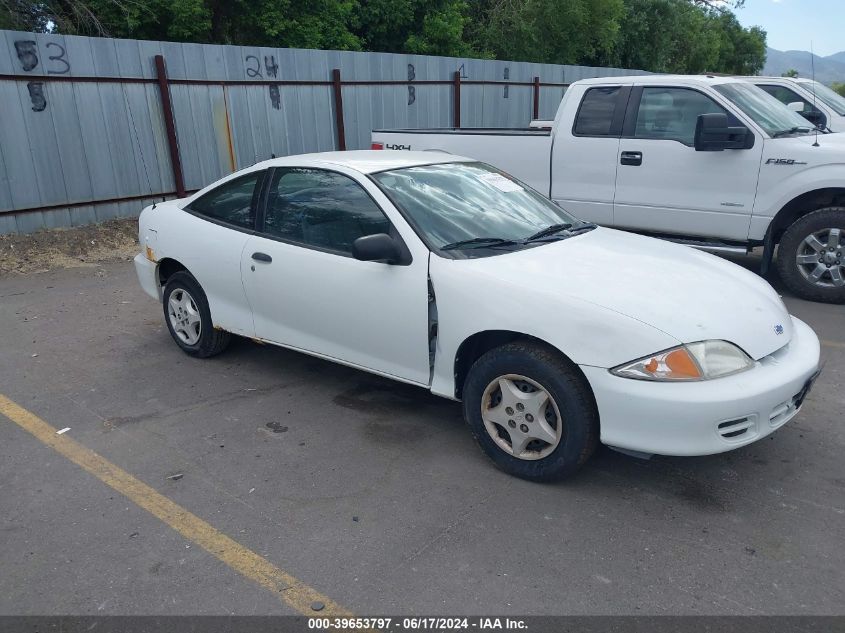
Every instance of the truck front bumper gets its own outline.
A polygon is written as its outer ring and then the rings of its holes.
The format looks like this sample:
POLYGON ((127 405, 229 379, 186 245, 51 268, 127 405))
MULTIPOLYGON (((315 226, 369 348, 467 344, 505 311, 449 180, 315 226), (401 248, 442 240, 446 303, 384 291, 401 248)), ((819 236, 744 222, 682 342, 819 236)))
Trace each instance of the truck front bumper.
POLYGON ((819 369, 820 347, 817 335, 804 323, 792 316, 794 329, 791 341, 784 347, 756 362, 753 368, 735 375, 706 381, 674 383, 644 381, 618 377, 606 369, 587 366, 581 366, 593 389, 599 410, 602 442, 611 446, 645 453, 685 456, 714 454, 735 449, 763 438, 782 426, 797 414, 819 369))

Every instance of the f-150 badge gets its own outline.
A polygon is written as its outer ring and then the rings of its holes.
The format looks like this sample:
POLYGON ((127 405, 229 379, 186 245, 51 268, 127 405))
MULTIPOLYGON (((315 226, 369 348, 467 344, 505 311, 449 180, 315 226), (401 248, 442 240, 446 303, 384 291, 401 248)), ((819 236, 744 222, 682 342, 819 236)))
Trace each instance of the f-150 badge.
POLYGON ((808 163, 804 161, 798 161, 794 159, 780 158, 768 158, 765 164, 786 165, 790 166, 793 165, 805 165, 808 163))

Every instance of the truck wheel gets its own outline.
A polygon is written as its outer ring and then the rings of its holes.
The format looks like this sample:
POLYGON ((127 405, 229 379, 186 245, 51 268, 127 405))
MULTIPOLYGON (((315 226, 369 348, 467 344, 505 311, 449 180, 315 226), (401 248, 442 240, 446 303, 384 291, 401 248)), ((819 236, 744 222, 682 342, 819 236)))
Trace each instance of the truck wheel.
POLYGON ((464 416, 480 446, 499 468, 512 475, 534 481, 548 481, 561 479, 574 473, 584 464, 594 451, 598 442, 598 415, 588 384, 575 366, 556 351, 530 341, 517 341, 494 349, 481 356, 470 369, 463 390, 464 416))
POLYGON ((777 264, 780 275, 786 286, 798 296, 807 300, 832 303, 845 303, 845 207, 830 207, 814 211, 800 218, 788 227, 779 244, 777 264))
POLYGON ((163 295, 163 305, 165 321, 173 339, 185 353, 194 357, 205 358, 218 354, 226 348, 230 340, 230 333, 214 328, 206 296, 199 284, 192 275, 186 272, 177 272, 169 277, 163 295))

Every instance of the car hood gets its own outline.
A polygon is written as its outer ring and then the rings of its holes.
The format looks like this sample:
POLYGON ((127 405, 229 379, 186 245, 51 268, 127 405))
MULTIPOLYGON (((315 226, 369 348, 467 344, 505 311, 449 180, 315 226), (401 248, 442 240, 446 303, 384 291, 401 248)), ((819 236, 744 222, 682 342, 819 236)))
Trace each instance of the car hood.
POLYGON ((645 323, 685 343, 719 338, 734 343, 755 359, 762 358, 788 343, 792 335, 792 322, 782 300, 768 283, 750 271, 720 258, 682 245, 601 227, 592 231, 555 242, 498 256, 466 260, 461 263, 476 269, 477 273, 498 278, 507 284, 544 294, 550 292, 595 304, 645 323))
POLYGON ((845 163, 845 132, 835 132, 828 134, 808 134, 800 136, 771 139, 765 139, 764 145, 763 163, 768 160, 781 158, 792 159, 813 166, 845 163))

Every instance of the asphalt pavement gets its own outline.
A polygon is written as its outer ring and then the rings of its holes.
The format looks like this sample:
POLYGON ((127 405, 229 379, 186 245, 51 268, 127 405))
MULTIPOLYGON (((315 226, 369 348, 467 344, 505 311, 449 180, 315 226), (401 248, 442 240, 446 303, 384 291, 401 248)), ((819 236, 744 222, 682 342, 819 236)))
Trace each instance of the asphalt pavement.
MULTIPOLYGON (((499 473, 475 445, 461 418, 460 405, 415 388, 289 351, 238 338, 224 355, 208 360, 189 359, 170 339, 158 304, 141 293, 129 261, 0 279, 0 394, 57 430, 72 448, 64 454, 21 424, 0 415, 0 614, 293 614, 298 603, 282 600, 250 573, 265 564, 357 614, 845 614, 845 307, 785 299, 791 311, 811 325, 823 341, 824 371, 798 417, 767 439, 727 454, 707 457, 635 459, 604 448, 571 480, 551 485, 529 483, 499 473), (168 504, 184 510, 155 514, 168 504), (231 543, 215 554, 210 543, 231 543)), ((742 306, 724 306, 741 318, 742 306)))

